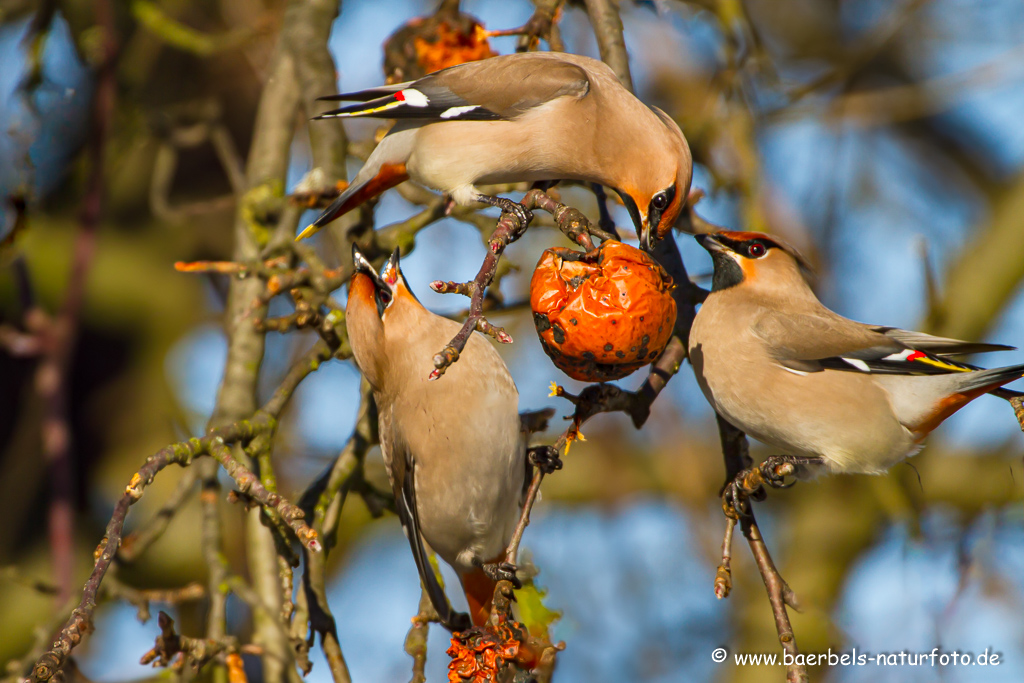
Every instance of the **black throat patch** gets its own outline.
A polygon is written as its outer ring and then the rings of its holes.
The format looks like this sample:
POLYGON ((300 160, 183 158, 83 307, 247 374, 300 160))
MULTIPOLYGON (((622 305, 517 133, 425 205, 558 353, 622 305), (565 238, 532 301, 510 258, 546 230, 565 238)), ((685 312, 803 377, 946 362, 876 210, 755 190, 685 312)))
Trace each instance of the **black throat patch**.
POLYGON ((720 291, 739 284, 743 279, 743 273, 742 269, 735 259, 726 252, 722 251, 711 251, 714 269, 712 280, 712 292, 720 291))

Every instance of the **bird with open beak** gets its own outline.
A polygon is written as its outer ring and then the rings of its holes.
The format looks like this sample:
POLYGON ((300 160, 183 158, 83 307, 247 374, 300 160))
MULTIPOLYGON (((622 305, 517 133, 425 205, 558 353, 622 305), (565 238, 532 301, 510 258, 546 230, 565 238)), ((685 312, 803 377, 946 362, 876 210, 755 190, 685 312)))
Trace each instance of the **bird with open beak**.
MULTIPOLYGON (((949 416, 980 395, 997 390, 1003 396, 1016 394, 998 388, 1024 375, 1024 365, 985 370, 953 360, 951 356, 1012 349, 1001 345, 968 342, 889 327, 855 322, 830 311, 815 296, 804 277, 799 253, 777 238, 754 232, 722 232, 696 237, 712 256, 714 267, 712 290, 695 317, 689 340, 689 352, 699 385, 710 404, 732 425, 759 440, 782 450, 785 455, 768 459, 772 465, 788 462, 801 474, 825 471, 840 473, 880 473, 920 450, 927 435, 949 416)), ((760 467, 771 485, 771 473, 760 467)))
POLYGON ((643 250, 649 250, 670 232, 686 201, 691 181, 692 161, 688 144, 677 124, 661 110, 644 104, 620 83, 610 68, 601 61, 566 53, 531 52, 502 56, 443 69, 416 81, 323 98, 358 102, 315 117, 319 119, 367 116, 399 120, 367 160, 350 185, 297 239, 305 238, 353 208, 408 179, 446 194, 459 205, 490 204, 516 216, 523 228, 530 218, 524 206, 505 198, 486 195, 476 187, 481 184, 571 180, 601 184, 616 191, 629 211, 643 250))
POLYGON ((357 249, 353 248, 354 272, 350 284, 346 313, 348 335, 355 360, 372 389, 378 412, 381 449, 394 491, 397 513, 410 543, 423 586, 445 626, 455 632, 487 621, 494 589, 502 571, 513 574, 500 560, 518 521, 528 464, 525 455, 525 437, 520 428, 517 388, 498 352, 479 334, 472 334, 459 361, 448 370, 443 381, 429 381, 433 353, 459 330, 459 324, 426 310, 405 284, 396 249, 379 274, 357 249), (425 543, 457 572, 469 604, 470 616, 453 611, 428 559, 425 543))

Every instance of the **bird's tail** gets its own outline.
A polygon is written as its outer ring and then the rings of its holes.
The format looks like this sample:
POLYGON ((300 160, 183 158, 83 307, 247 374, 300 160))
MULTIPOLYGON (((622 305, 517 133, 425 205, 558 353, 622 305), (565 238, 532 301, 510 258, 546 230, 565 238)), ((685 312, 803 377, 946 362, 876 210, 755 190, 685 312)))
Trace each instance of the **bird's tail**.
POLYGON ((1004 394, 1010 394, 1009 390, 999 390, 1004 385, 1024 377, 1024 364, 986 370, 968 371, 947 375, 934 375, 918 378, 925 381, 938 382, 947 381, 946 387, 933 409, 924 415, 920 415, 913 428, 915 432, 923 436, 929 433, 947 418, 974 399, 985 393, 994 393, 1008 399, 1004 394))
POLYGON ((312 118, 316 120, 368 116, 373 116, 381 118, 395 118, 396 112, 391 111, 405 106, 405 97, 401 92, 412 83, 397 84, 337 95, 319 97, 317 101, 350 101, 359 103, 325 112, 312 118))
POLYGON ((489 619, 496 582, 491 578, 479 567, 475 567, 459 576, 468 602, 470 617, 474 626, 482 626, 489 619))
POLYGON ((369 175, 360 181, 359 175, 348 188, 325 209, 318 218, 297 236, 296 241, 309 237, 319 231, 323 226, 350 211, 366 201, 373 198, 407 180, 408 176, 405 163, 383 163, 374 175, 369 175))
POLYGON ((982 393, 993 390, 1017 379, 1024 377, 1024 364, 961 374, 962 380, 959 387, 960 392, 978 392, 982 393))

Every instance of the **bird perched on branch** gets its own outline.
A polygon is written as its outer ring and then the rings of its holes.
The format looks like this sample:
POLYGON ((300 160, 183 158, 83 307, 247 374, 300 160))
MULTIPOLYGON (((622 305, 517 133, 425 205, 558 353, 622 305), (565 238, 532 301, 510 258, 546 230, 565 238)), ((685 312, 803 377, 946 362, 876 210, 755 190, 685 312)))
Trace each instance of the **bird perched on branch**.
POLYGON ((466 594, 473 624, 480 625, 487 619, 497 578, 514 578, 514 568, 494 562, 504 552, 518 521, 527 468, 524 434, 519 421, 517 388, 500 356, 480 334, 471 335, 460 361, 448 370, 446 382, 428 382, 434 352, 459 330, 459 324, 427 311, 407 287, 400 269, 397 249, 378 275, 359 251, 353 248, 355 271, 350 284, 346 314, 348 334, 354 358, 372 388, 378 411, 381 448, 393 487, 398 515, 409 541, 424 588, 446 627, 457 632, 469 627, 469 618, 451 607, 429 561, 424 541, 456 571, 466 594))
POLYGON ((711 405, 731 424, 759 440, 784 451, 785 456, 774 456, 759 468, 768 484, 780 485, 773 473, 778 465, 789 462, 798 475, 824 471, 840 473, 879 473, 919 451, 926 436, 949 416, 980 395, 997 390, 1008 396, 1016 393, 998 388, 1024 375, 1024 365, 985 370, 952 360, 950 356, 1011 349, 1007 346, 968 342, 883 326, 863 324, 841 317, 820 303, 803 277, 801 256, 779 239, 753 232, 724 232, 696 237, 711 254, 714 264, 712 291, 697 314, 689 338, 689 353, 699 384, 711 405))
POLYGON ((645 105, 621 85, 610 68, 600 61, 566 53, 532 52, 501 56, 444 69, 415 81, 323 98, 359 102, 321 115, 316 119, 367 116, 398 120, 348 187, 297 239, 309 236, 334 219, 407 179, 443 192, 460 205, 487 203, 513 214, 524 228, 530 217, 522 206, 506 198, 486 195, 477 188, 478 184, 571 180, 595 183, 615 189, 630 213, 643 249, 649 249, 670 231, 687 199, 693 166, 689 146, 677 124, 661 110, 645 105))

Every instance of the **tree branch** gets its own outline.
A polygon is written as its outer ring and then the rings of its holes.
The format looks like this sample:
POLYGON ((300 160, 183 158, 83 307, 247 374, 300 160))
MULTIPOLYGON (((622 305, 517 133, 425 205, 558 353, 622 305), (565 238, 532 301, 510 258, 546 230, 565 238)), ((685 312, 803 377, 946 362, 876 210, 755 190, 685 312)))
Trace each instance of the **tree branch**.
POLYGON ((627 52, 624 40, 618 0, 586 0, 586 9, 596 37, 601 59, 611 67, 622 84, 632 93, 633 87, 627 52))
MULTIPOLYGON (((518 226, 511 214, 503 213, 487 243, 488 253, 476 277, 472 281, 465 283, 435 281, 430 284, 431 288, 440 293, 456 293, 471 297, 469 314, 463 326, 450 343, 432 358, 435 368, 429 379, 436 380, 458 359, 472 333, 478 331, 487 334, 502 343, 512 343, 512 339, 503 328, 494 326, 483 316, 483 305, 487 287, 492 283, 498 270, 499 261, 505 248, 521 236, 528 226, 518 226)), ((616 237, 594 225, 579 211, 558 202, 541 190, 533 189, 528 192, 519 203, 528 210, 539 209, 551 213, 557 226, 567 237, 588 251, 594 247, 591 235, 610 240, 616 237)))
MULTIPOLYGON (((723 562, 716 573, 715 590, 720 599, 726 597, 732 584, 727 559, 731 553, 728 547, 737 518, 746 537, 756 564, 764 582, 773 614, 779 641, 786 653, 794 658, 799 652, 786 607, 788 605, 795 607, 797 603, 794 595, 775 567, 754 516, 752 508, 748 505, 743 511, 726 508, 727 523, 726 538, 723 542, 723 562)), ((730 482, 751 463, 746 435, 716 414, 726 469, 726 483, 730 482)), ((787 667, 787 681, 791 683, 805 683, 809 680, 804 665, 793 663, 787 667)))
POLYGON ((243 492, 260 504, 277 512, 293 530, 308 551, 320 551, 319 535, 304 522, 304 513, 279 495, 266 490, 253 472, 231 455, 227 443, 245 443, 274 432, 281 411, 300 380, 310 372, 309 365, 300 364, 301 369, 292 371, 264 407, 247 419, 212 429, 206 436, 167 446, 150 457, 134 476, 116 505, 103 540, 97 550, 94 568, 84 587, 81 600, 54 641, 50 650, 39 657, 32 671, 32 680, 38 683, 49 681, 64 664, 73 649, 90 630, 98 592, 104 577, 120 547, 124 525, 129 507, 141 498, 146 488, 160 471, 172 464, 188 467, 197 456, 208 455, 221 462, 243 492))

